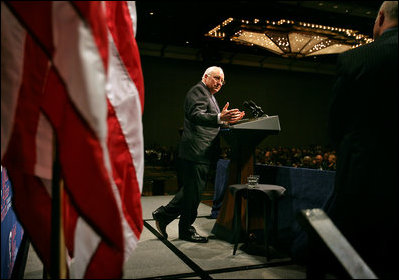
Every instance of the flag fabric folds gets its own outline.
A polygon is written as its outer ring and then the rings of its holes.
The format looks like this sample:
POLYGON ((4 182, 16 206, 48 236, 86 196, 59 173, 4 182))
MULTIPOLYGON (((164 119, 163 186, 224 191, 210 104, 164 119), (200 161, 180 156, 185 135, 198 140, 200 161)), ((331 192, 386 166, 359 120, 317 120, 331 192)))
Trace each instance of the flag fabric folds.
POLYGON ((51 185, 53 160, 59 160, 64 187, 64 234, 68 254, 67 258, 68 276, 72 278, 122 278, 123 264, 130 256, 139 240, 143 225, 140 199, 143 181, 144 154, 141 116, 144 106, 144 85, 138 48, 135 40, 136 26, 135 2, 127 1, 78 1, 74 2, 54 1, 47 2, 15 1, 1 3, 1 57, 2 61, 1 82, 1 164, 6 167, 14 190, 14 207, 19 219, 47 270, 51 267, 50 249, 51 226, 51 185))

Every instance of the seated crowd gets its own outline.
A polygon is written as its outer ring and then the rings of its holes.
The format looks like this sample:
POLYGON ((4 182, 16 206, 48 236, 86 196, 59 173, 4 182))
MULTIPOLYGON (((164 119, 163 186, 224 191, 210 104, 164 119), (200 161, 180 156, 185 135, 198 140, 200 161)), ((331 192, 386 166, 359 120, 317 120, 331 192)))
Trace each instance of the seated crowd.
POLYGON ((277 166, 284 166, 302 168, 309 168, 323 170, 336 170, 336 154, 335 150, 328 148, 324 148, 320 146, 314 146, 310 147, 305 147, 301 148, 295 147, 284 147, 256 148, 256 163, 277 166))
MULTIPOLYGON (((319 146, 311 146, 307 147, 275 147, 257 148, 255 152, 256 154, 256 164, 263 164, 277 166, 283 166, 301 168, 310 168, 322 170, 336 170, 336 151, 330 148, 319 146)), ((145 148, 145 165, 154 165, 166 167, 174 167, 176 163, 175 160, 177 155, 176 150, 172 147, 167 148, 158 146, 154 146, 145 148)), ((223 148, 221 158, 229 158, 230 152, 230 148, 223 148)))

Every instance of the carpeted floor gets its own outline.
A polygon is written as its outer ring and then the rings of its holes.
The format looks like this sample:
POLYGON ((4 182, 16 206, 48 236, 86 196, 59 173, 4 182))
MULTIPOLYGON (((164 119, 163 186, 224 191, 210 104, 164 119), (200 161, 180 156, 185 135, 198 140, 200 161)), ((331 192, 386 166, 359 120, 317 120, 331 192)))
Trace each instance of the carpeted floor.
MULTIPOLYGON (((173 196, 143 196, 142 201, 144 228, 138 245, 124 266, 124 279, 131 279, 155 278, 166 279, 264 279, 306 279, 305 267, 292 264, 291 259, 287 257, 274 258, 268 262, 264 256, 250 255, 239 249, 233 256, 233 244, 214 238, 210 232, 216 220, 205 218, 210 215, 211 208, 209 202, 200 204, 198 215, 194 225, 197 230, 201 235, 210 236, 209 243, 200 244, 183 241, 178 239, 178 219, 168 225, 167 230, 169 236, 168 240, 162 239, 157 231, 151 214, 157 207, 167 204, 173 196)), ((42 264, 31 246, 29 253, 24 277, 28 279, 42 279, 43 271, 42 264)))

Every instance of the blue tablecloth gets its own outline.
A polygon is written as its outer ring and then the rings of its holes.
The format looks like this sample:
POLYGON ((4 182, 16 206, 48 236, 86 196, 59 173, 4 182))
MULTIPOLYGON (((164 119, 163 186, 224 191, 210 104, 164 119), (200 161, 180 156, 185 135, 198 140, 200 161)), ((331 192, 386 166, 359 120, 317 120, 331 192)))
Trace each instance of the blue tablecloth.
POLYGON ((281 167, 262 165, 255 165, 255 173, 260 175, 260 183, 274 184, 284 186, 286 190, 284 197, 280 200, 279 207, 279 238, 280 244, 285 245, 287 249, 291 252, 292 256, 299 261, 305 258, 307 239, 306 234, 297 221, 296 217, 299 211, 303 209, 316 208, 324 208, 328 199, 331 195, 334 187, 335 177, 335 171, 328 171, 304 168, 281 167))
POLYGON ((217 218, 217 217, 222 205, 224 195, 227 185, 229 170, 230 160, 226 159, 219 159, 217 163, 217 169, 215 178, 214 191, 213 203, 211 213, 211 217, 213 218, 217 218))
MULTIPOLYGON (((278 245, 282 248, 291 253, 292 257, 300 261, 305 258, 307 239, 304 231, 297 222, 296 217, 299 211, 303 209, 314 208, 320 208, 324 209, 324 207, 333 190, 335 178, 335 171, 330 171, 302 168, 282 167, 262 165, 256 165, 254 174, 260 175, 260 184, 272 184, 281 186, 286 188, 286 192, 279 202, 278 217, 279 222, 278 231, 278 245)), ((228 220, 232 219, 231 215, 225 215, 225 213, 221 213, 212 230, 216 237, 230 242, 231 226, 228 220)), ((229 196, 225 196, 224 203, 231 205, 231 201, 226 201, 229 196)), ((221 173, 221 170, 216 171, 221 173)))

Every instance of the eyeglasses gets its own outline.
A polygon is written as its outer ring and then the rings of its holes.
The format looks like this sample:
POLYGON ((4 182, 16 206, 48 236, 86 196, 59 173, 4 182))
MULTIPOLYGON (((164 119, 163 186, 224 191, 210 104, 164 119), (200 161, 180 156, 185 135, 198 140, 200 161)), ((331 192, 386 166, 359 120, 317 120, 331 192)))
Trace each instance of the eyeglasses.
POLYGON ((209 75, 217 81, 217 82, 221 82, 223 86, 224 85, 227 83, 219 76, 213 76, 209 75))

